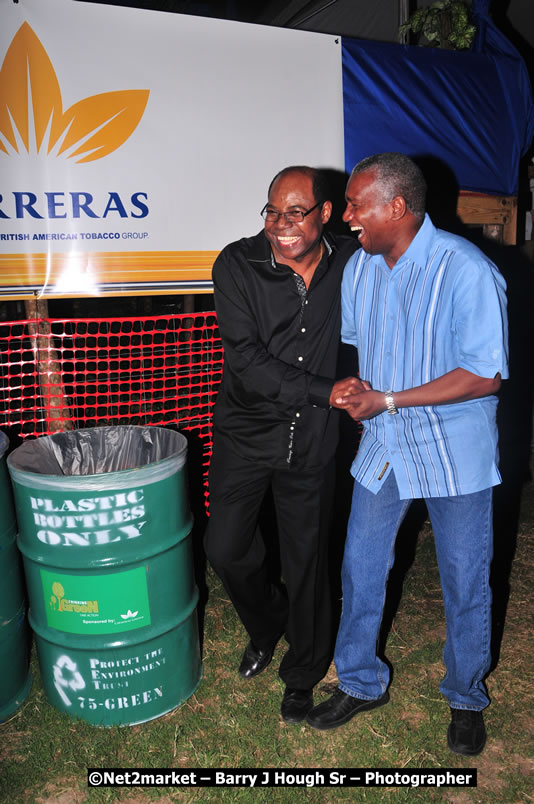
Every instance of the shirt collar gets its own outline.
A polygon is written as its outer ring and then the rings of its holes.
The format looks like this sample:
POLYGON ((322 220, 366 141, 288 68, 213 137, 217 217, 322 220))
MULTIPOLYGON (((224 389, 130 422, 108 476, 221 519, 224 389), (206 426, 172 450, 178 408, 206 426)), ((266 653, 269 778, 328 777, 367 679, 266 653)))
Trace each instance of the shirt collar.
MULTIPOLYGON (((397 271, 407 263, 412 262, 422 266, 427 264, 432 242, 436 233, 436 228, 426 212, 423 223, 408 247, 393 267, 393 271, 397 271)), ((378 264, 386 268, 390 272, 383 255, 375 255, 373 258, 378 264)))
POLYGON ((398 261, 397 266, 406 262, 414 262, 422 266, 427 264, 432 242, 435 236, 436 229, 427 213, 425 213, 423 223, 407 249, 398 261))

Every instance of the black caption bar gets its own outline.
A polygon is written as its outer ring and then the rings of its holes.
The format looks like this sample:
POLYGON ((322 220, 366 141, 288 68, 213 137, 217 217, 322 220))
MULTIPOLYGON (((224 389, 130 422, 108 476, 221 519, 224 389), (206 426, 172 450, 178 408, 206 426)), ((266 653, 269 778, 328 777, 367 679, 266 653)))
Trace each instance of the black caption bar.
POLYGON ((472 768, 402 769, 391 768, 373 769, 356 768, 334 769, 205 769, 155 769, 151 768, 133 769, 116 768, 108 769, 89 768, 88 773, 88 787, 284 787, 433 787, 477 787, 477 770, 472 768))

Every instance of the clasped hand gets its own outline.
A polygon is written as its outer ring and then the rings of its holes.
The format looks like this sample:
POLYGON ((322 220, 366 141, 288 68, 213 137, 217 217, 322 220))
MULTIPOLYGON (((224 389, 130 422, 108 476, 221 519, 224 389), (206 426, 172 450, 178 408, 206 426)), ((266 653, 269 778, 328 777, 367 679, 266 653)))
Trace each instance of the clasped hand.
POLYGON ((353 377, 349 377, 335 382, 330 397, 330 405, 345 410, 353 419, 360 420, 370 419, 382 412, 386 409, 384 394, 373 390, 368 382, 353 377))

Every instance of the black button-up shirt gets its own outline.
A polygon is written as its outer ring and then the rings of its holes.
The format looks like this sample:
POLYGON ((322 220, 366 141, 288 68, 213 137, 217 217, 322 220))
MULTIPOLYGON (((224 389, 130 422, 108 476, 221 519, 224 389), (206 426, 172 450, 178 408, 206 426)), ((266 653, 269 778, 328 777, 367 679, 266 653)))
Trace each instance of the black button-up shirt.
POLYGON ((245 458, 277 467, 314 469, 325 465, 332 458, 337 442, 338 412, 329 408, 329 397, 335 376, 340 334, 340 286, 345 263, 359 245, 355 239, 328 234, 324 236, 325 250, 307 291, 297 282, 300 278, 289 266, 275 262, 269 243, 262 230, 256 237, 242 239, 227 246, 218 257, 212 270, 218 323, 225 352, 223 377, 215 407, 214 421, 217 449, 225 443, 235 452, 245 458))

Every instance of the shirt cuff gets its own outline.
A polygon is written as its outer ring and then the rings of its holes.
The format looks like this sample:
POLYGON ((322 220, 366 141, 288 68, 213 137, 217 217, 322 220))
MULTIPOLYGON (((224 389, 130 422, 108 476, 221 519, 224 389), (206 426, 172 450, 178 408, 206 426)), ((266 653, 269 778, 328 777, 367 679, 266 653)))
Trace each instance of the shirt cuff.
POLYGON ((310 384, 308 395, 310 404, 325 408, 329 408, 330 406, 329 402, 332 389, 334 385, 334 380, 327 378, 318 376, 314 376, 310 384))

